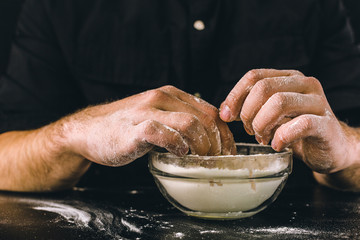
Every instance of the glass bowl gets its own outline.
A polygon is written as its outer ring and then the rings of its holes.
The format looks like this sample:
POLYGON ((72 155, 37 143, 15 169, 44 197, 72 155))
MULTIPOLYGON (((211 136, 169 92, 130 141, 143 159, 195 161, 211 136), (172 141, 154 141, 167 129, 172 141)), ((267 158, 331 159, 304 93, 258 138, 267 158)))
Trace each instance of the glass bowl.
POLYGON ((237 155, 208 156, 188 155, 183 157, 179 157, 164 150, 158 149, 151 151, 149 155, 149 168, 159 189, 166 199, 177 208, 188 215, 208 219, 237 219, 251 216, 261 211, 274 201, 282 190, 288 177, 292 170, 292 152, 289 148, 281 152, 276 152, 269 146, 254 144, 237 143, 237 155))

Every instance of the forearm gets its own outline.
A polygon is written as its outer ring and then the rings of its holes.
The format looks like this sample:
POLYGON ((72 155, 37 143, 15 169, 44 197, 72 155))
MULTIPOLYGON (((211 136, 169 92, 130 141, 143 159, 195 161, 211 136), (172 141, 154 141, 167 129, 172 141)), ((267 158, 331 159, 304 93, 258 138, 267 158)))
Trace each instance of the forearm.
POLYGON ((164 87, 152 90, 110 103, 89 107, 67 116, 49 125, 37 130, 18 132, 10 132, 0 135, 0 190, 27 191, 50 191, 68 188, 75 185, 88 168, 91 162, 109 166, 118 167, 128 164, 147 153, 155 146, 161 147, 176 155, 181 156, 185 154, 190 150, 195 154, 207 155, 228 154, 236 150, 232 134, 227 125, 219 118, 217 109, 204 101, 171 86, 164 87), (181 118, 183 121, 174 121, 181 118))
POLYGON ((0 135, 0 190, 19 191, 52 191, 66 189, 75 185, 79 179, 86 171, 91 163, 82 157, 67 151, 66 145, 61 135, 61 130, 59 124, 55 123, 39 129, 30 131, 18 131, 8 132, 0 135))
POLYGON ((323 174, 314 172, 314 176, 317 181, 321 184, 335 189, 346 191, 353 191, 360 192, 360 128, 354 128, 350 127, 343 123, 341 123, 343 129, 347 136, 349 145, 345 146, 341 146, 347 150, 348 155, 343 157, 348 159, 346 161, 348 166, 341 170, 333 173, 323 174))

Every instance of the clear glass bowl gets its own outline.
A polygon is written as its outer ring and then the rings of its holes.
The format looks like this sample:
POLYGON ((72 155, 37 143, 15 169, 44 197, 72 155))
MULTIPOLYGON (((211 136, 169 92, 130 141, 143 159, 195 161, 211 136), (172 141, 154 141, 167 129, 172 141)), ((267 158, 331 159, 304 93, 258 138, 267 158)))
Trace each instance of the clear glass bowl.
POLYGON ((237 155, 217 156, 208 156, 188 155, 180 157, 159 149, 150 152, 149 157, 149 168, 159 189, 166 199, 177 208, 188 215, 208 219, 234 219, 248 217, 253 215, 261 211, 274 201, 282 190, 288 177, 292 170, 292 153, 290 149, 286 149, 281 152, 275 152, 270 146, 266 146, 255 144, 249 144, 237 143, 237 155))

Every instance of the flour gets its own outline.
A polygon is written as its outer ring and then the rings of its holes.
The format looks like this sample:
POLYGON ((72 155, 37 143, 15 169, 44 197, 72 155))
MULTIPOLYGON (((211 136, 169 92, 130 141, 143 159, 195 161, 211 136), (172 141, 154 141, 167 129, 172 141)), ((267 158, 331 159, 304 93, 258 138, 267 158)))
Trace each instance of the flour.
POLYGON ((217 234, 221 233, 221 231, 215 230, 204 230, 199 232, 201 233, 199 234, 210 234, 208 233, 213 234, 217 234))
POLYGON ((177 238, 183 239, 182 238, 186 235, 184 233, 178 232, 173 235, 177 238))
POLYGON ((173 133, 178 133, 176 130, 166 125, 163 126, 168 130, 173 133))
POLYGON ((89 213, 84 211, 65 204, 56 203, 44 201, 39 201, 31 200, 33 201, 28 201, 37 205, 36 207, 33 207, 33 209, 38 210, 50 212, 59 214, 61 216, 68 221, 68 222, 73 223, 80 227, 89 227, 89 223, 91 220, 91 216, 89 213))
POLYGON ((245 168, 235 169, 212 168, 198 167, 187 168, 155 161, 153 166, 164 172, 190 178, 169 178, 161 176, 156 176, 171 197, 183 206, 194 211, 214 213, 235 212, 251 210, 257 207, 272 196, 286 176, 274 178, 253 179, 249 179, 250 177, 254 178, 264 176, 272 175, 285 169, 288 163, 279 158, 272 161, 270 165, 260 162, 253 161, 253 166, 249 165, 245 168))
POLYGON ((129 229, 130 231, 138 233, 142 233, 142 230, 136 226, 130 223, 122 218, 121 219, 121 223, 129 229))
MULTIPOLYGON (((220 168, 207 168, 199 166, 200 167, 182 167, 172 164, 168 164, 158 161, 153 162, 155 168, 156 168, 167 173, 173 174, 178 176, 198 178, 218 178, 225 177, 227 178, 232 177, 247 178, 251 177, 255 178, 274 174, 283 170, 288 166, 288 162, 281 158, 277 158, 269 160, 265 159, 257 161, 250 160, 248 161, 243 161, 236 166, 240 167, 236 169, 220 168)), ((202 159, 206 161, 210 160, 214 158, 213 156, 201 156, 202 159)), ((258 156, 267 156, 263 154, 259 154, 257 155, 251 155, 255 157, 258 156)), ((217 159, 221 159, 221 156, 216 156, 217 159)), ((225 159, 229 156, 223 156, 225 159)))
MULTIPOLYGON (((116 215, 123 215, 124 213, 121 209, 117 210, 112 209, 112 212, 104 208, 97 208, 90 204, 90 205, 83 202, 73 201, 42 200, 32 199, 25 199, 20 201, 25 203, 35 210, 39 211, 43 211, 53 213, 59 215, 55 219, 56 222, 59 222, 60 218, 71 226, 82 229, 92 230, 102 236, 111 237, 111 239, 122 239, 120 234, 122 234, 116 229, 119 228, 123 229, 124 225, 130 232, 130 228, 127 227, 121 221, 116 215)), ((131 228, 133 230, 135 228, 131 228)))
POLYGON ((254 233, 265 233, 278 234, 297 235, 318 235, 319 233, 313 231, 300 228, 283 227, 280 227, 276 228, 272 228, 254 229, 249 230, 254 233))
MULTIPOLYGON (((27 198, 18 200, 28 208, 41 212, 48 213, 44 218, 49 219, 50 224, 60 227, 66 226, 66 228, 82 229, 83 231, 92 232, 100 239, 129 239, 124 236, 132 235, 130 236, 137 236, 142 240, 141 236, 144 232, 153 231, 154 229, 163 230, 168 230, 174 228, 173 224, 165 219, 164 215, 159 213, 148 212, 141 209, 136 209, 131 207, 125 208, 110 206, 106 203, 105 205, 99 205, 82 201, 70 200, 39 199, 27 198)), ((142 191, 136 190, 132 190, 128 192, 129 196, 141 194, 142 191)), ((0 223, 4 222, 3 218, 0 223)))

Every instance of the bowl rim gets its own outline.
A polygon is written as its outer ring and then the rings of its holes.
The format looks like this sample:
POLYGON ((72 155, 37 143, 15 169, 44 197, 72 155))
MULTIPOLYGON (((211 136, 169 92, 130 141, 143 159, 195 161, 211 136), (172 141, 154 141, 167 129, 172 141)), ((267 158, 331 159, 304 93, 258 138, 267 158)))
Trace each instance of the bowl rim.
MULTIPOLYGON (((206 156, 202 156, 190 154, 181 157, 182 161, 190 161, 194 160, 199 161, 210 161, 215 162, 222 161, 224 162, 236 160, 240 156, 242 160, 247 161, 253 161, 259 159, 259 155, 264 156, 264 159, 271 154, 273 158, 266 160, 277 159, 279 158, 287 160, 287 166, 279 172, 271 173, 260 176, 231 176, 203 177, 186 176, 169 173, 155 167, 153 161, 156 157, 161 156, 162 158, 166 158, 170 160, 174 159, 179 160, 179 157, 171 153, 167 152, 159 152, 153 149, 149 154, 149 161, 148 166, 150 171, 154 177, 159 176, 172 178, 193 179, 243 179, 264 179, 268 178, 281 177, 285 175, 285 174, 289 175, 292 171, 293 159, 292 157, 293 153, 290 148, 287 148, 280 152, 277 152, 272 153, 262 154, 240 155, 206 156)), ((236 143, 237 148, 239 146, 255 147, 272 149, 271 146, 258 144, 246 143, 236 143)))
MULTIPOLYGON (((246 143, 238 142, 240 143, 235 143, 236 147, 241 146, 264 148, 270 149, 274 151, 275 152, 261 154, 239 155, 229 155, 207 156, 203 156, 191 154, 187 154, 187 155, 181 157, 181 158, 186 159, 201 159, 208 160, 210 159, 214 161, 221 160, 221 161, 229 159, 233 160, 235 156, 236 157, 242 156, 240 157, 243 159, 251 159, 255 156, 264 155, 262 156, 271 155, 275 157, 291 155, 289 156, 292 157, 293 152, 291 148, 286 148, 279 152, 277 152, 270 147, 272 146, 252 143, 246 143)), ((179 157, 161 148, 155 148, 149 152, 150 157, 151 156, 165 156, 168 158, 176 158, 178 159, 179 157)))

